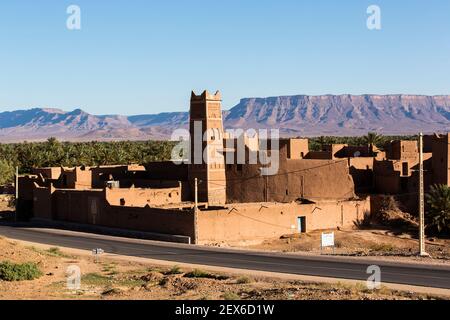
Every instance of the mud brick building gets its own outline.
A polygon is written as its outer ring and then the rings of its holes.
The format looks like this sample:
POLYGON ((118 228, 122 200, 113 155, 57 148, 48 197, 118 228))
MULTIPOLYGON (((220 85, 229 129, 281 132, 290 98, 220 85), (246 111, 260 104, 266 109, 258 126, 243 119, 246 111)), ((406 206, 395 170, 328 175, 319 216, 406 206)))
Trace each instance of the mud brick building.
MULTIPOLYGON (((309 152, 308 139, 279 139, 276 154, 271 148, 276 142, 270 138, 250 137, 245 134, 234 136, 227 134, 223 127, 220 93, 211 94, 206 91, 199 95, 192 93, 190 112, 190 151, 188 163, 177 164, 171 161, 129 165, 65 168, 36 168, 32 175, 21 177, 19 183, 20 216, 44 220, 50 220, 141 231, 183 237, 187 242, 199 244, 257 242, 286 235, 318 230, 352 226, 371 210, 371 193, 396 194, 413 190, 417 182, 415 170, 418 164, 417 142, 393 141, 383 151, 371 149, 367 146, 329 145, 319 152, 309 152), (269 175, 260 174, 269 166, 262 160, 261 153, 277 161, 277 171, 269 175), (195 180, 198 188, 198 203, 195 203, 195 180), (193 142, 199 138, 200 144, 193 142)), ((450 171, 449 134, 441 136, 428 137, 426 160, 427 185, 434 183, 450 184, 450 171)))

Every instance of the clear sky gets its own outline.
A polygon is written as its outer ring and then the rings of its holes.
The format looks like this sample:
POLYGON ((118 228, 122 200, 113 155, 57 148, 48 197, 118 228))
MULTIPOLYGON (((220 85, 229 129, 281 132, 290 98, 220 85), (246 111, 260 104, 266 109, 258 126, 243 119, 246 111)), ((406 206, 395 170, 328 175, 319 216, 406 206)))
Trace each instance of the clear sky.
POLYGON ((224 109, 232 108, 242 97, 260 97, 301 94, 361 94, 366 93, 450 94, 450 0, 444 0, 234 0, 38 0, 1 0, 0 5, 0 111, 34 107, 53 107, 68 110, 80 108, 95 114, 137 114, 187 110, 191 90, 221 90, 224 98, 224 109), (76 3, 81 9, 81 30, 66 29, 67 7, 76 3), (373 4, 381 8, 382 30, 369 30, 366 25, 368 6, 373 4))

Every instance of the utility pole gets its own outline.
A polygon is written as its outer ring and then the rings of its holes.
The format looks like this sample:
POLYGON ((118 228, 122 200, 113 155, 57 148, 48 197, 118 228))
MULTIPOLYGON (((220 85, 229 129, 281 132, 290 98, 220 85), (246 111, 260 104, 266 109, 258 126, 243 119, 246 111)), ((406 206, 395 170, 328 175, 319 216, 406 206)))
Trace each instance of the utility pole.
POLYGON ((269 189, 268 182, 268 177, 266 173, 265 178, 265 202, 267 203, 269 200, 268 187, 269 189))
MULTIPOLYGON (((194 187, 194 239, 193 241, 196 245, 198 242, 198 178, 195 178, 194 187)), ((193 243, 191 241, 190 239, 189 244, 193 243)))
POLYGON ((14 219, 16 223, 17 221, 18 204, 19 194, 19 183, 18 185, 19 177, 19 171, 18 166, 16 166, 15 175, 15 210, 14 219))
POLYGON ((424 214, 425 216, 424 193, 424 176, 423 153, 423 135, 422 131, 419 135, 419 230, 419 252, 420 256, 428 256, 425 250, 425 219, 424 214))
POLYGON ((265 173, 263 177, 264 179, 265 192, 264 193, 264 200, 267 204, 269 198, 269 194, 268 189, 269 188, 268 181, 268 177, 267 172, 264 172, 263 168, 267 168, 268 167, 267 162, 268 155, 267 154, 267 150, 264 151, 266 152, 260 152, 261 160, 262 164, 262 168, 260 168, 261 172, 261 174, 265 173))
POLYGON ((194 196, 195 198, 194 201, 195 199, 194 208, 196 214, 198 210, 198 178, 195 178, 195 189, 194 191, 195 195, 194 196))

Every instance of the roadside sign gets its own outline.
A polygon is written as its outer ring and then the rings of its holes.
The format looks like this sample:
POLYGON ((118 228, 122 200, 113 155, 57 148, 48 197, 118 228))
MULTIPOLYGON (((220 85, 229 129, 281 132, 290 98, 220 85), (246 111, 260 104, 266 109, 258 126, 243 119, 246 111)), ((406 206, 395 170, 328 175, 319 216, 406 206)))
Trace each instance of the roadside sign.
POLYGON ((97 264, 99 256, 104 253, 104 250, 100 248, 95 248, 97 249, 93 249, 92 252, 92 253, 95 258, 95 261, 97 264))
POLYGON ((104 250, 100 248, 97 248, 92 250, 94 256, 95 255, 99 255, 104 253, 104 250))
POLYGON ((330 232, 332 233, 322 233, 321 238, 321 249, 328 247, 333 247, 334 250, 335 244, 335 236, 334 232, 330 232))

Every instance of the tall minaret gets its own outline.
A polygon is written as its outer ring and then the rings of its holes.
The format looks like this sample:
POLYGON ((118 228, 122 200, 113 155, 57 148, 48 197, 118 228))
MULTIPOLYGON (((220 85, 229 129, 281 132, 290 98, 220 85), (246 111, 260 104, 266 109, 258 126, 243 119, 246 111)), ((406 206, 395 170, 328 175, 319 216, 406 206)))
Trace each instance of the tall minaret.
POLYGON ((226 202, 226 186, 225 163, 223 152, 223 140, 224 134, 221 105, 221 95, 218 91, 213 95, 205 91, 198 97, 193 91, 191 96, 190 117, 191 153, 191 162, 189 166, 189 179, 193 192, 195 178, 199 180, 198 189, 198 198, 200 202, 206 202, 210 205, 224 205, 226 202))

